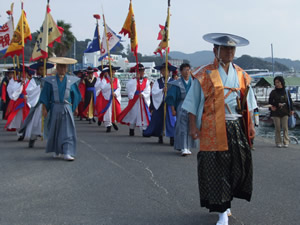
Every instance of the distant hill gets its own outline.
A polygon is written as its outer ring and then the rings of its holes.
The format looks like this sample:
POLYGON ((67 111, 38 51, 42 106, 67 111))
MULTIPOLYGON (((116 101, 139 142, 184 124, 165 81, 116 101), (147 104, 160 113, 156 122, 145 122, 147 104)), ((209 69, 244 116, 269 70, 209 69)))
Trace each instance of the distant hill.
MULTIPOLYGON (((200 51, 190 54, 183 53, 178 51, 172 51, 171 53, 170 51, 170 56, 174 59, 184 59, 188 60, 193 67, 195 67, 208 64, 209 63, 213 62, 214 58, 214 55, 212 51, 200 51)), ((269 61, 272 59, 266 58, 266 59, 248 56, 249 55, 244 55, 234 60, 235 63, 240 66, 244 69, 268 69, 272 72, 272 63, 269 61)), ((293 61, 289 59, 279 59, 275 58, 275 63, 274 67, 275 71, 279 71, 281 72, 288 71, 292 66, 296 71, 300 71, 300 61, 293 61)))
POLYGON ((212 51, 200 51, 190 54, 183 53, 178 51, 171 51, 169 55, 174 59, 185 59, 189 61, 191 65, 191 66, 195 67, 208 64, 209 63, 213 62, 214 58, 214 55, 212 51))
MULTIPOLYGON (((288 67, 289 68, 294 68, 296 72, 297 71, 300 71, 300 61, 298 60, 294 60, 294 61, 290 59, 282 58, 274 58, 274 61, 277 62, 278 62, 288 67)), ((268 57, 270 58, 264 58, 265 61, 272 62, 272 58, 268 57)))
MULTIPOLYGON (((252 57, 248 55, 244 55, 234 60, 234 62, 242 68, 245 69, 267 69, 270 71, 272 71, 272 63, 270 62, 268 62, 260 58, 252 57)), ((280 63, 276 61, 275 60, 274 67, 274 71, 285 72, 289 71, 289 67, 280 63)))

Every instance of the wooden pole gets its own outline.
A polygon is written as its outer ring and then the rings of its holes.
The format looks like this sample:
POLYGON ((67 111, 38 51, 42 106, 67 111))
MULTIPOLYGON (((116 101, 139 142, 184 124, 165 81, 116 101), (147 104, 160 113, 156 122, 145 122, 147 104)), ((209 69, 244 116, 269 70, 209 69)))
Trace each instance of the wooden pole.
MULTIPOLYGON (((101 55, 101 40, 99 26, 98 19, 96 19, 97 23, 98 37, 99 47, 100 53, 100 57, 101 55)), ((101 67, 103 71, 103 60, 101 60, 101 67)))
POLYGON ((109 66, 111 82, 112 99, 112 102, 113 106, 112 106, 114 110, 113 109, 114 113, 114 120, 112 122, 114 123, 116 120, 116 113, 115 100, 113 84, 112 67, 110 57, 109 42, 107 36, 107 27, 106 25, 104 13, 103 14, 104 28, 105 34, 105 38, 107 46, 107 50, 109 62, 109 66))
POLYGON ((169 29, 170 11, 170 0, 168 0, 168 5, 167 18, 167 22, 166 39, 166 43, 167 43, 165 51, 166 52, 165 67, 165 79, 164 88, 165 86, 164 95, 164 116, 163 131, 163 135, 165 135, 166 123, 166 121, 167 105, 165 101, 167 94, 167 86, 169 73, 168 68, 168 58, 169 40, 169 29))

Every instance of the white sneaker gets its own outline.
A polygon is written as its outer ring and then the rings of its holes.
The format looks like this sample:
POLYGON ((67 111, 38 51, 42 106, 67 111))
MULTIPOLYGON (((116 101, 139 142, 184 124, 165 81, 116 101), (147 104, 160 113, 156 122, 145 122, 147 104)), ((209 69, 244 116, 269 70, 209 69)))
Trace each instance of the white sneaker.
POLYGON ((69 161, 74 161, 75 159, 75 158, 68 154, 67 153, 64 157, 64 160, 69 161))
POLYGON ((181 151, 181 155, 184 156, 191 155, 191 152, 187 149, 182 149, 181 151))
POLYGON ((277 144, 276 147, 281 148, 283 146, 281 144, 277 144))
POLYGON ((55 159, 59 159, 63 158, 63 154, 61 154, 53 153, 53 156, 51 156, 55 159))
POLYGON ((283 146, 284 148, 288 148, 288 144, 284 144, 283 146))

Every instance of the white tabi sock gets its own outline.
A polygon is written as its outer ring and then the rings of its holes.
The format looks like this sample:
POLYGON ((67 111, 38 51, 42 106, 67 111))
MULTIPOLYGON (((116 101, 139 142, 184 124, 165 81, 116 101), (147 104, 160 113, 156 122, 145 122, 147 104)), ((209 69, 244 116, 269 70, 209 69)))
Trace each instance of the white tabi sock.
POLYGON ((219 220, 218 220, 216 225, 228 225, 228 218, 227 211, 226 211, 222 213, 219 213, 219 220))

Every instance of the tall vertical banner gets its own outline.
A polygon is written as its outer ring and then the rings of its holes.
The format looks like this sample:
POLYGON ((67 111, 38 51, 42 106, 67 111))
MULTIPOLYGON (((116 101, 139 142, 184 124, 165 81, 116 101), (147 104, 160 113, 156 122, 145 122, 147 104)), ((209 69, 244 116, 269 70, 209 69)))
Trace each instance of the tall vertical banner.
POLYGON ((26 14, 24 10, 23 9, 21 13, 22 13, 16 28, 15 29, 11 42, 4 56, 5 58, 9 56, 13 57, 14 55, 18 55, 22 54, 24 47, 25 43, 29 40, 32 40, 31 32, 27 21, 26 14))
POLYGON ((116 34, 108 25, 106 25, 107 29, 107 37, 109 49, 107 46, 107 42, 105 38, 106 36, 105 31, 104 31, 102 39, 101 48, 101 55, 99 59, 99 61, 103 60, 107 55, 108 57, 108 48, 110 52, 121 40, 121 37, 117 35, 116 34))
POLYGON ((87 48, 84 52, 85 53, 89 53, 96 52, 100 50, 99 41, 98 37, 99 39, 98 27, 99 26, 97 23, 95 30, 93 39, 89 44, 87 48))
POLYGON ((1 26, 0 31, 0 52, 6 53, 5 52, 8 48, 13 36, 13 25, 12 16, 6 23, 1 26))
POLYGON ((49 5, 47 5, 46 13, 42 28, 41 29, 37 38, 35 46, 33 50, 32 56, 30 60, 35 61, 42 58, 44 59, 48 57, 48 47, 53 47, 54 42, 60 42, 64 30, 60 27, 58 27, 50 13, 51 11, 49 5))
POLYGON ((138 42, 136 28, 135 19, 132 4, 132 3, 130 0, 129 10, 128 14, 121 31, 119 33, 124 35, 125 37, 128 33, 128 37, 130 38, 131 46, 131 51, 135 54, 133 55, 137 56, 138 48, 138 42))

